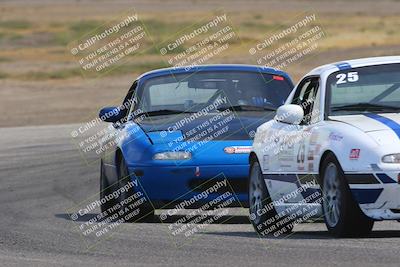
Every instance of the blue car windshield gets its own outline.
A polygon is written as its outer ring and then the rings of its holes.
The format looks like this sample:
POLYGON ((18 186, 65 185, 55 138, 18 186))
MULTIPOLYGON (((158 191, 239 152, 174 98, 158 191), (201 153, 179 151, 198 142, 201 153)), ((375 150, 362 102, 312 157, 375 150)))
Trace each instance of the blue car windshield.
POLYGON ((283 104, 292 89, 291 82, 286 80, 284 77, 270 74, 255 72, 233 71, 220 71, 208 72, 203 71, 181 74, 173 74, 161 76, 149 79, 139 88, 137 94, 139 103, 138 107, 142 112, 167 111, 197 112, 207 106, 211 106, 217 112, 220 107, 231 106, 241 106, 249 108, 256 107, 260 110, 264 109, 275 109, 283 104))

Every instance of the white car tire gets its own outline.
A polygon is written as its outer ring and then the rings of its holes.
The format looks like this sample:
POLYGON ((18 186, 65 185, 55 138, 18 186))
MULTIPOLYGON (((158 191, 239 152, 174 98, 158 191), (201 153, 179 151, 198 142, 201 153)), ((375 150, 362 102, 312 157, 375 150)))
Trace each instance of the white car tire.
POLYGON ((259 235, 264 236, 272 234, 276 236, 284 236, 292 232, 293 228, 293 224, 290 223, 282 225, 278 222, 283 218, 279 218, 275 209, 273 205, 261 171, 260 164, 256 161, 252 162, 250 167, 249 184, 249 204, 250 220, 254 228, 259 235))
POLYGON ((375 222, 363 213, 353 197, 349 187, 345 179, 344 173, 337 159, 333 154, 329 154, 323 161, 320 175, 321 179, 322 191, 323 199, 322 204, 323 214, 329 233, 336 237, 358 237, 368 235, 371 231, 375 222))

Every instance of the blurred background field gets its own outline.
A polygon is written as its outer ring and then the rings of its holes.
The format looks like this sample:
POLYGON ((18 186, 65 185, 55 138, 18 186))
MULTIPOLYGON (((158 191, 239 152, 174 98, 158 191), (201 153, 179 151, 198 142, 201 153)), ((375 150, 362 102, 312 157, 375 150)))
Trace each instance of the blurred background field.
POLYGON ((248 48, 277 30, 289 27, 296 17, 305 12, 315 14, 326 35, 321 41, 317 50, 296 64, 292 64, 285 70, 289 72, 295 82, 313 67, 335 61, 364 57, 400 54, 400 1, 369 1, 365 0, 351 1, 340 0, 322 1, 253 1, 202 1, 198 0, 184 1, 92 1, 84 0, 74 1, 62 0, 52 1, 48 0, 32 1, 0 1, 0 111, 0 127, 31 125, 61 124, 87 121, 93 117, 101 106, 118 104, 135 78, 143 72, 168 65, 156 48, 157 45, 170 39, 180 31, 207 17, 212 18, 214 13, 226 13, 240 40, 232 43, 226 53, 206 63, 237 63, 256 64, 255 60, 249 55, 248 48), (68 49, 70 43, 131 9, 135 10, 151 38, 145 44, 150 47, 144 52, 130 57, 125 64, 99 77, 84 77, 77 62, 68 49))

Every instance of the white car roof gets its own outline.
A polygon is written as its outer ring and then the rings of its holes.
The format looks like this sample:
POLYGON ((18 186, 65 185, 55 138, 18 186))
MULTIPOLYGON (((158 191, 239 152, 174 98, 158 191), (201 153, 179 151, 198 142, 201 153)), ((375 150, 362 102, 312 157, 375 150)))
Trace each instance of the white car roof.
POLYGON ((341 61, 320 66, 310 71, 306 76, 313 75, 320 75, 326 72, 332 73, 332 72, 344 69, 374 65, 386 64, 395 63, 400 63, 400 56, 387 56, 383 57, 374 57, 357 59, 341 61))

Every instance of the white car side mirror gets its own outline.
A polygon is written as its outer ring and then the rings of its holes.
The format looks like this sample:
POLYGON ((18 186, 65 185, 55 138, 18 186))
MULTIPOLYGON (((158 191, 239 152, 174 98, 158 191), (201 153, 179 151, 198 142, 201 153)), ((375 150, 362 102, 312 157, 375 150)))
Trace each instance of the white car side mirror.
POLYGON ((281 106, 277 109, 275 120, 286 123, 290 124, 299 125, 302 120, 304 116, 304 112, 302 107, 298 105, 292 104, 289 104, 281 106))

